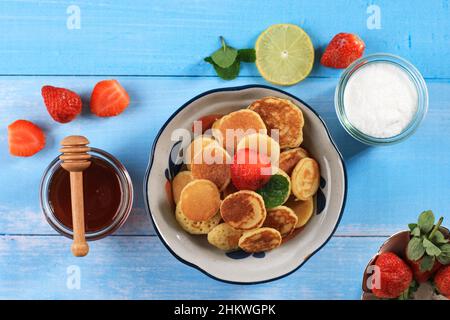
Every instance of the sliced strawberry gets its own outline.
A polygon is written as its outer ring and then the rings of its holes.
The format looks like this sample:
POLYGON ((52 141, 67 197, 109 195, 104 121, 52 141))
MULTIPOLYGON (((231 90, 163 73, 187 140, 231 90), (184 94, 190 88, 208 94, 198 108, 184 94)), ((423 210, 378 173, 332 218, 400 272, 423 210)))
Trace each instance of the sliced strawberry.
POLYGON ((120 84, 117 80, 104 80, 97 83, 94 88, 91 97, 90 104, 91 112, 98 116, 103 117, 117 116, 121 113, 128 107, 130 100, 128 93, 126 91, 120 84))
POLYGON ((46 106, 49 113, 54 120, 61 123, 66 123, 72 121, 77 115, 81 113, 82 107, 82 101, 80 97, 74 92, 68 89, 55 87, 46 85, 42 87, 41 92, 46 106))
POLYGON ((45 136, 42 130, 38 126, 31 122, 26 120, 17 120, 8 126, 8 136, 9 150, 11 155, 15 156, 28 157, 34 155, 45 147, 45 136))
POLYGON ((264 154, 260 154, 247 148, 245 149, 241 149, 236 152, 233 163, 231 166, 231 179, 234 186, 239 190, 252 190, 254 191, 264 186, 271 178, 270 170, 271 166, 270 159, 264 154))

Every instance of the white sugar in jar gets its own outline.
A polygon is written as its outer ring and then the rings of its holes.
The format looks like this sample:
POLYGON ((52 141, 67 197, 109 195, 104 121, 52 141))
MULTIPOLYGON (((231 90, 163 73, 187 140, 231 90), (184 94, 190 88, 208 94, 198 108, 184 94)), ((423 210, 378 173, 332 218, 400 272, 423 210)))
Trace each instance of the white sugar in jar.
POLYGON ((335 103, 338 116, 345 129, 358 140, 370 144, 387 144, 400 141, 413 133, 425 115, 428 104, 428 96, 426 86, 423 78, 414 66, 399 57, 383 54, 377 54, 362 58, 355 62, 346 69, 340 79, 336 92, 335 103))

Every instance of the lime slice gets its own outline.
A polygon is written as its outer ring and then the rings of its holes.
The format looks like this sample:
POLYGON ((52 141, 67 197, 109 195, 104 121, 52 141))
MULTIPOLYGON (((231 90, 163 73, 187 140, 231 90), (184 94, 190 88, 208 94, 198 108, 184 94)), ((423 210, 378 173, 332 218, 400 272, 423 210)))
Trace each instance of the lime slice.
POLYGON ((276 24, 263 31, 256 41, 255 52, 256 50, 256 65, 263 78, 272 83, 279 85, 293 85, 305 79, 310 73, 313 66, 314 58, 314 49, 311 41, 308 35, 304 30, 297 26, 292 24, 276 24))

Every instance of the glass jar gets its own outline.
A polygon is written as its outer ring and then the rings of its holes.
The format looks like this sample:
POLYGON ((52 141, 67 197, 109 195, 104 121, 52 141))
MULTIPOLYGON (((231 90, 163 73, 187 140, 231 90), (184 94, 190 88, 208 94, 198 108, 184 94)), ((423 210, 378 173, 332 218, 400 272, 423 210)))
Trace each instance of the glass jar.
POLYGON ((350 135, 361 142, 371 145, 388 145, 402 141, 411 136, 417 129, 427 113, 428 107, 428 93, 425 81, 419 71, 410 63, 402 58, 394 55, 382 53, 378 53, 363 57, 355 61, 342 73, 335 91, 335 98, 334 98, 336 113, 341 124, 350 135), (354 127, 347 117, 344 104, 344 93, 349 80, 355 72, 371 63, 378 63, 383 62, 392 64, 402 69, 410 78, 416 88, 418 98, 417 109, 415 114, 409 124, 398 134, 394 136, 385 138, 374 137, 366 134, 354 127))
MULTIPOLYGON (((119 181, 121 198, 117 209, 114 216, 109 224, 102 229, 89 232, 87 230, 85 236, 88 241, 100 239, 111 234, 123 225, 131 212, 133 200, 133 187, 131 179, 125 167, 114 157, 110 154, 102 150, 92 147, 89 153, 93 158, 103 162, 113 169, 119 181)), ((73 238, 73 230, 61 221, 56 215, 50 199, 50 189, 56 172, 61 169, 61 161, 58 156, 50 164, 47 168, 42 179, 40 187, 40 204, 46 219, 51 226, 59 233, 69 238, 73 238)), ((85 193, 85 201, 89 195, 85 193)))

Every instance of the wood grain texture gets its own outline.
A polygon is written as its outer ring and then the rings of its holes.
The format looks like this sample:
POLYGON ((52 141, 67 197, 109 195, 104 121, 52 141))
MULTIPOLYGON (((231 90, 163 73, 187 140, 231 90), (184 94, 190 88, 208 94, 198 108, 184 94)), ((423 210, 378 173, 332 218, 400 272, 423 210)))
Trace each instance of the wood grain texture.
MULTIPOLYGON (((375 2, 371 0, 309 1, 288 0, 272 1, 210 0, 196 1, 170 0, 136 0, 131 2, 111 0, 43 1, 32 0, 24 1, 0 1, 0 29, 9 31, 0 33, 0 74, 31 74, 74 75, 78 74, 135 75, 214 76, 212 68, 201 60, 219 47, 218 36, 223 35, 234 47, 253 47, 257 37, 265 28, 276 23, 294 23, 303 27, 310 35, 319 59, 324 48, 335 33, 342 32, 354 32, 360 35, 367 45, 367 53, 388 52, 400 55, 412 61, 428 78, 450 78, 450 60, 445 58, 450 55, 450 25, 448 0, 410 1, 398 1, 380 0, 374 3, 379 6, 381 15, 381 29, 367 29, 367 8, 375 2), (69 16, 66 12, 69 5, 77 5, 80 10, 80 29, 67 29, 66 23, 69 16)), ((312 76, 338 76, 339 71, 320 67, 316 61, 312 76)), ((244 65, 242 75, 257 76, 257 70, 254 66, 244 65)))
POLYGON ((155 236, 137 236, 111 237, 91 244, 91 253, 86 257, 81 259, 73 257, 67 249, 71 241, 59 236, 38 236, 34 237, 8 236, 0 238, 0 261, 9 268, 1 268, 0 279, 0 299, 14 298, 29 299, 191 299, 214 299, 218 300, 235 299, 359 299, 361 292, 362 273, 368 261, 384 240, 384 238, 335 238, 300 269, 287 277, 270 283, 254 285, 237 285, 223 283, 210 278, 200 272, 181 263, 170 254, 155 236), (80 272, 80 289, 68 289, 67 282, 69 278, 67 269, 70 265, 78 267, 80 272))

